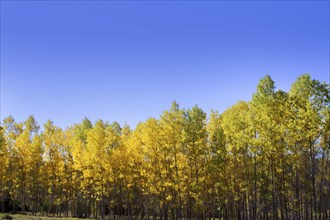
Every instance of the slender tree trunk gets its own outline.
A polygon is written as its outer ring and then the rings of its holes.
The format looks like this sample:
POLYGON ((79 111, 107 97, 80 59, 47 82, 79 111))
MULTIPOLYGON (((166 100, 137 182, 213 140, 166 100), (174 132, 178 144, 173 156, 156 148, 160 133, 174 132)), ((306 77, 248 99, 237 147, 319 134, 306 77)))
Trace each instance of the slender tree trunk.
POLYGON ((316 207, 316 175, 315 158, 315 149, 311 140, 309 143, 310 144, 311 158, 311 166, 312 184, 313 195, 312 206, 311 215, 311 219, 314 219, 314 214, 315 216, 317 212, 316 207))
POLYGON ((253 217, 251 218, 256 219, 257 219, 257 163, 256 159, 257 155, 255 153, 254 158, 254 181, 253 198, 253 217))
POLYGON ((5 211, 5 196, 3 190, 1 193, 2 200, 1 205, 2 209, 2 213, 6 212, 5 211))

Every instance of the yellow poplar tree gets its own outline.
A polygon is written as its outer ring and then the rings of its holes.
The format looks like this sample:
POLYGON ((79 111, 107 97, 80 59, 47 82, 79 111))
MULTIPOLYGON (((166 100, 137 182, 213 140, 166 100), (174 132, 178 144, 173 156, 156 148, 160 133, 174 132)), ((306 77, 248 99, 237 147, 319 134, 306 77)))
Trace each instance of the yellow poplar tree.
POLYGON ((62 157, 63 149, 63 131, 58 127, 54 125, 52 121, 48 120, 44 127, 44 131, 42 135, 44 150, 44 156, 45 164, 44 168, 45 182, 44 184, 47 188, 47 195, 48 199, 45 203, 47 212, 49 214, 60 214, 60 206, 63 198, 62 189, 63 178, 64 168, 64 162, 62 157))
POLYGON ((0 191, 1 205, 1 209, 4 214, 5 208, 5 203, 7 187, 8 178, 7 171, 9 162, 8 159, 8 151, 5 138, 4 130, 0 125, 0 168, 1 166, 0 173, 0 191))

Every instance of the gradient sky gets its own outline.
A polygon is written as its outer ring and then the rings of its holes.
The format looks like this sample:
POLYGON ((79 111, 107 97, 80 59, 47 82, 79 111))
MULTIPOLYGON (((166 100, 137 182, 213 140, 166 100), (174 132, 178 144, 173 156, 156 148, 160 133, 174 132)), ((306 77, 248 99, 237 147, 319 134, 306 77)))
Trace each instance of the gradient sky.
POLYGON ((250 100, 259 80, 266 74, 270 74, 276 84, 277 89, 288 91, 291 85, 301 73, 310 73, 313 78, 329 83, 329 1, 271 1, 267 2, 255 1, 164 1, 160 2, 102 1, 52 1, 48 2, 36 1, 1 1, 1 120, 11 114, 18 121, 23 121, 32 113, 41 125, 51 118, 56 125, 63 127, 78 123, 86 116, 93 122, 100 118, 109 122, 116 121, 122 124, 126 122, 133 127, 140 121, 144 121, 150 116, 157 117, 165 110, 170 108, 172 100, 177 100, 181 107, 189 108, 196 104, 208 113, 212 109, 222 111, 239 100, 250 100))

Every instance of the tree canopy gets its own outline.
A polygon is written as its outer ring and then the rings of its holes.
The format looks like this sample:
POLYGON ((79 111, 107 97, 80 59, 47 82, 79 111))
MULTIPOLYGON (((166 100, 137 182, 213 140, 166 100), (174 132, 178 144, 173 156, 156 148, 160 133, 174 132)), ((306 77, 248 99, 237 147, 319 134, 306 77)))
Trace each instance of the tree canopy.
POLYGON ((98 119, 94 124, 86 117, 81 123, 62 129, 49 120, 41 129, 33 116, 29 116, 24 122, 18 122, 11 116, 4 119, 0 128, 0 199, 2 211, 19 211, 61 216, 116 218, 124 217, 146 219, 208 219, 212 218, 233 219, 330 219, 330 85, 314 79, 306 73, 297 78, 288 92, 276 90, 275 83, 269 75, 261 79, 250 101, 239 101, 222 113, 213 110, 209 115, 196 105, 189 109, 181 108, 175 100, 169 110, 164 111, 159 118, 152 118, 140 123, 132 130, 127 124, 111 123, 98 119))

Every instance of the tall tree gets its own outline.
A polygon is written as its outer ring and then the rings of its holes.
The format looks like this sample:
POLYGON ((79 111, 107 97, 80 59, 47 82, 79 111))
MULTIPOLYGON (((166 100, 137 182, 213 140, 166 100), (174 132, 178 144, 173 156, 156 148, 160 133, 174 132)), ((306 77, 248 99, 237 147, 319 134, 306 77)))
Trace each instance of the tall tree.
POLYGON ((42 135, 44 150, 44 154, 45 164, 44 169, 45 181, 44 185, 46 186, 47 192, 47 196, 48 200, 44 202, 45 210, 47 210, 47 214, 53 214, 60 215, 60 207, 62 200, 62 190, 64 167, 64 162, 62 157, 63 153, 63 131, 58 127, 54 125, 52 121, 48 120, 44 127, 44 131, 42 135))
MULTIPOLYGON (((206 119, 206 113, 196 105, 192 109, 188 109, 185 113, 184 122, 183 139, 184 145, 183 149, 187 159, 189 182, 186 192, 187 204, 187 210, 196 210, 196 217, 199 217, 200 213, 205 219, 206 211, 205 209, 206 205, 206 180, 205 178, 207 173, 206 166, 209 159, 210 151, 207 144, 206 119)), ((188 218, 194 217, 189 214, 188 218)))
POLYGON ((4 130, 0 125, 0 168, 1 166, 0 173, 0 190, 1 208, 1 212, 5 213, 5 204, 7 188, 8 176, 7 171, 9 162, 7 145, 6 142, 4 131, 4 130))

